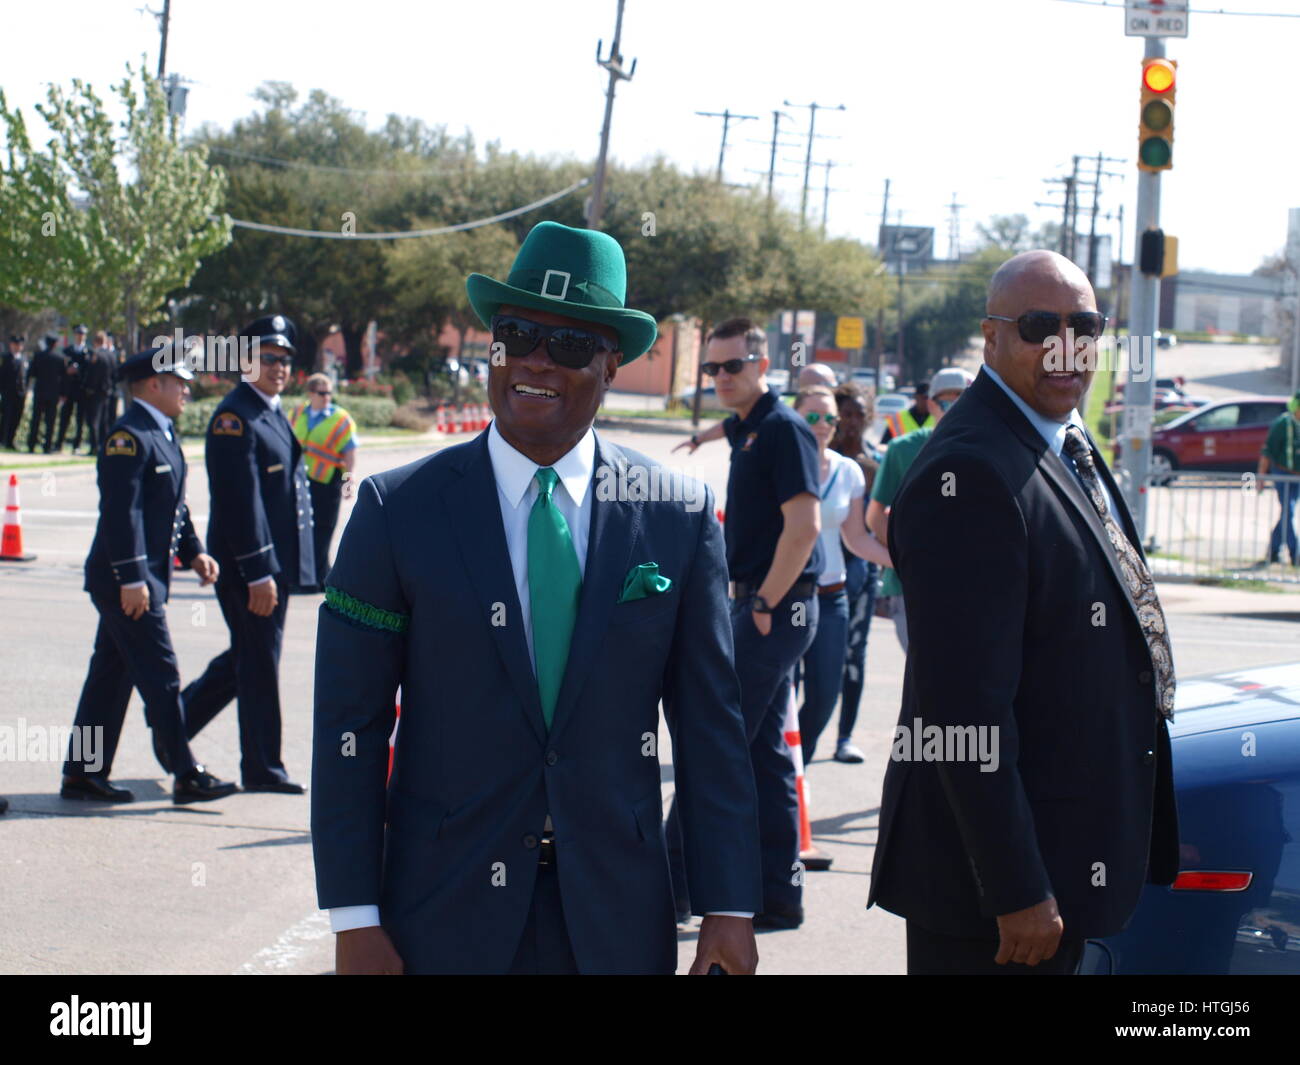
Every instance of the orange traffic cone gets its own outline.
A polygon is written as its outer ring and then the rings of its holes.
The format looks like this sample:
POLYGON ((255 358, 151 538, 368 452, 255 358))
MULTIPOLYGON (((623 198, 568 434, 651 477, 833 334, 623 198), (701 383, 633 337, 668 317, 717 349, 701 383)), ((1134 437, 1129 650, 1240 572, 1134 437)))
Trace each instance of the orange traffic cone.
POLYGON ((784 724, 784 734, 794 764, 799 811, 799 859, 807 871, 824 871, 831 867, 833 859, 814 846, 811 835, 808 796, 802 754, 801 736, 794 689, 791 685, 784 724))
POLYGON ((30 561, 36 558, 35 554, 24 552, 23 547, 17 474, 10 474, 2 537, 0 537, 0 561, 30 561))
POLYGON ((435 431, 441 433, 447 433, 447 427, 444 405, 438 405, 436 412, 436 418, 435 431))
POLYGON ((480 404, 477 408, 478 413, 479 429, 484 429, 488 426, 490 419, 488 408, 486 404, 480 404))

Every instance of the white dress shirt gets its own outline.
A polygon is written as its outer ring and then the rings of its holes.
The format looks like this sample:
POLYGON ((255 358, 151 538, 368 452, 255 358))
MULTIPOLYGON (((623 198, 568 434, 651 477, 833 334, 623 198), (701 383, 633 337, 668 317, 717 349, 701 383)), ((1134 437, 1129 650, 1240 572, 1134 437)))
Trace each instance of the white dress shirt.
MULTIPOLYGON (((133 396, 133 402, 139 405, 150 414, 163 432, 169 442, 173 441, 172 422, 170 418, 151 404, 144 400, 133 396)), ((132 589, 145 586, 145 581, 123 583, 121 587, 125 589, 132 589)))
MULTIPOLYGON (((489 428, 488 451, 495 481, 507 548, 512 567, 530 659, 536 672, 533 643, 527 563, 528 522, 539 491, 535 477, 540 466, 506 442, 493 420, 489 428)), ((552 493, 552 502, 560 511, 568 525, 580 569, 584 576, 592 507, 591 482, 594 474, 595 432, 589 429, 572 449, 552 465, 559 479, 552 493)), ((330 909, 331 928, 335 933, 381 924, 378 905, 355 905, 330 909)), ((752 913, 724 912, 716 915, 752 917, 752 913)))

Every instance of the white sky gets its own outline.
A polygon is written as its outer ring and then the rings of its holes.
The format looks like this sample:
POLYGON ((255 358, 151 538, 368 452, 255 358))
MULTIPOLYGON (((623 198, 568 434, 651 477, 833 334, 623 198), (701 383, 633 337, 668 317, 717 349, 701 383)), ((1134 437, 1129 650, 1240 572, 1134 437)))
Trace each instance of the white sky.
MULTIPOLYGON (((884 178, 891 178, 890 221, 936 226, 936 251, 946 255, 950 200, 957 193, 964 244, 974 239, 974 224, 995 213, 1026 213, 1038 223, 1061 214, 1034 201, 1061 201, 1061 188, 1042 181, 1068 173, 1074 153, 1122 157, 1103 187, 1102 212, 1126 205, 1125 259, 1131 250, 1141 39, 1124 37, 1122 10, 1046 0, 749 0, 627 0, 622 52, 639 60, 634 79, 617 88, 611 156, 631 163, 661 151, 682 167, 715 168, 722 122, 693 112, 730 110, 763 117, 732 126, 725 176, 730 182, 757 181, 767 166, 773 109, 791 103, 846 104, 846 112, 818 112, 818 133, 813 159, 833 159, 829 230, 875 242, 884 178)), ((253 107, 248 92, 270 77, 333 94, 375 126, 392 111, 522 150, 594 158, 602 118, 605 75, 595 64, 596 39, 612 39, 616 0, 315 1, 173 0, 167 69, 191 79, 187 122, 227 124, 253 107)), ((1188 40, 1168 40, 1168 55, 1180 61, 1174 169, 1163 176, 1163 228, 1180 237, 1180 264, 1186 268, 1248 272, 1284 244, 1287 208, 1300 205, 1300 138, 1293 136, 1300 18, 1231 17, 1197 12, 1194 0, 1188 40)), ((0 86, 28 115, 49 81, 79 77, 105 88, 144 53, 156 70, 158 33, 141 0, 46 0, 38 4, 7 4, 0 86)), ((798 207, 808 110, 792 107, 784 139, 795 145, 778 151, 778 190, 798 207)), ((1213 0, 1217 9, 1300 12, 1295 0, 1213 0)), ((822 170, 815 167, 809 212, 820 221, 822 170)))

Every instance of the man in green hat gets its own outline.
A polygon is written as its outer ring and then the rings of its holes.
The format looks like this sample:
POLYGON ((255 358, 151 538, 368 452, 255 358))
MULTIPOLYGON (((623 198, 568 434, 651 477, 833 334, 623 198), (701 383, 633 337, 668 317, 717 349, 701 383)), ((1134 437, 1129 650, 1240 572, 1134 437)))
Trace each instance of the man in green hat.
POLYGON ((648 351, 658 331, 651 316, 627 308, 623 250, 606 234, 543 222, 530 231, 505 283, 475 273, 466 282, 471 305, 493 335, 488 390, 496 420, 476 439, 364 481, 328 581, 318 629, 312 824, 319 903, 331 912, 339 973, 670 973, 676 969, 676 921, 664 838, 657 740, 661 699, 673 740, 674 778, 695 911, 704 915, 692 972, 753 973, 757 960, 751 918, 762 902, 756 805, 728 620, 725 556, 711 493, 693 481, 673 499, 648 500, 630 487, 672 480, 654 461, 596 435, 592 422, 619 367, 648 351), (399 684, 401 722, 387 779, 399 684))

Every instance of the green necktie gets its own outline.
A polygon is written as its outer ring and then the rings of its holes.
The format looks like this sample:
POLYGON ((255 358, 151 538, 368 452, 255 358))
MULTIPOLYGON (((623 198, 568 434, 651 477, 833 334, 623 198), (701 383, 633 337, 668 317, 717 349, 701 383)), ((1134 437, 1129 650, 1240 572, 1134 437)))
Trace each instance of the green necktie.
POLYGON ((538 688, 545 724, 549 730, 563 679, 581 590, 581 572, 567 522, 551 498, 558 478, 553 468, 539 468, 535 474, 539 493, 529 516, 527 553, 531 622, 538 688))

